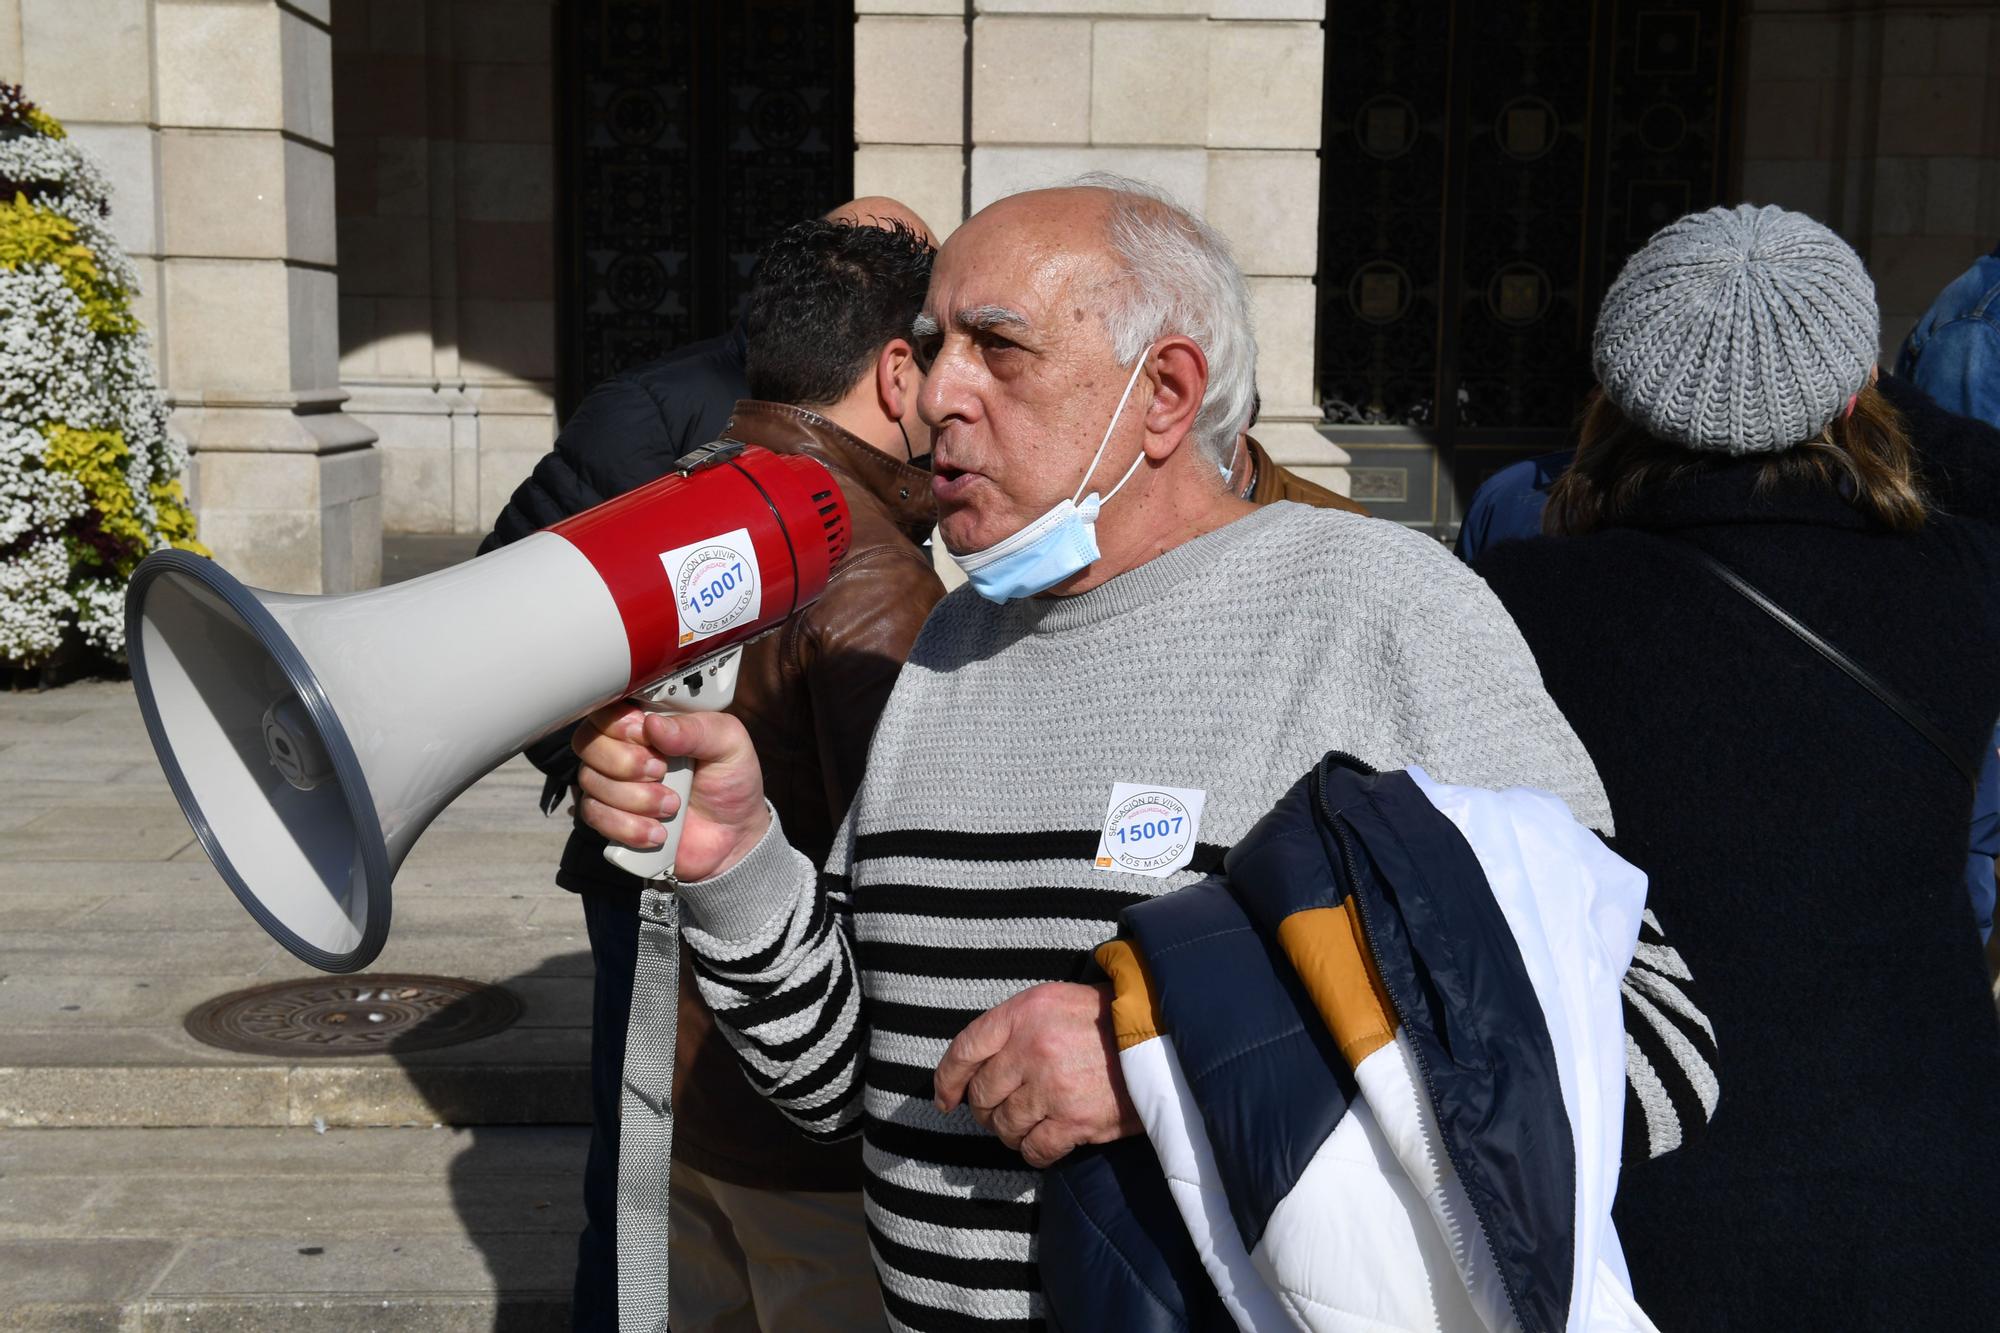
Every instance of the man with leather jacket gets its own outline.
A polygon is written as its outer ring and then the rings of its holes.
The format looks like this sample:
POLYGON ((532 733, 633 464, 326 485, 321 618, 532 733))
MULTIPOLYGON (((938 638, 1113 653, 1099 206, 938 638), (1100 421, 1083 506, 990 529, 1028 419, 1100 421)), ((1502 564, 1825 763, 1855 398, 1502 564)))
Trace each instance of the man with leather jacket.
MULTIPOLYGON (((936 513, 927 468, 930 431, 914 412, 922 372, 906 335, 927 289, 933 245, 920 220, 889 201, 858 201, 883 204, 850 223, 824 219, 795 224, 764 250, 736 339, 750 396, 735 403, 716 435, 816 459, 832 471, 850 508, 853 544, 818 602, 745 650, 733 712, 757 738, 769 797, 795 837, 826 850, 860 781, 873 728, 926 614, 943 593, 924 546, 936 513)), ((674 1093, 676 1120, 671 1198, 672 1308, 676 1330, 880 1328, 883 1318, 861 1213, 859 1143, 822 1144, 804 1137, 750 1086, 694 990, 692 967, 683 965, 674 1093)), ((638 881, 602 860, 604 838, 579 825, 565 850, 556 882, 582 896, 596 970, 592 1060, 593 1125, 573 1319, 578 1330, 617 1327, 617 1154, 620 1087, 638 941, 638 881)), ((522 520, 547 521, 545 491, 524 505, 518 492, 488 546, 523 535, 522 520)), ((564 792, 575 769, 566 738, 544 767, 564 792)), ((631 418, 625 410, 593 411, 588 400, 564 436, 583 423, 631 418)), ((655 382, 621 385, 617 397, 659 399, 655 382)), ((576 442, 581 452, 626 446, 606 438, 576 442)), ((697 357, 696 402, 712 366, 697 357)))

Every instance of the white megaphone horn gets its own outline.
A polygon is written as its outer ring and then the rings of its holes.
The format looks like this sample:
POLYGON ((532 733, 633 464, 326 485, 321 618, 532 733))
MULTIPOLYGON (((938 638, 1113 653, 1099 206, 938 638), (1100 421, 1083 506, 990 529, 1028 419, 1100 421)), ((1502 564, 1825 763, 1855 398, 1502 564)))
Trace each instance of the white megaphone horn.
MULTIPOLYGON (((663 708, 721 707, 733 686, 735 649, 818 597, 849 541, 849 513, 833 476, 815 460, 724 441, 687 456, 674 473, 547 530, 453 568, 368 593, 296 596, 247 588, 212 561, 174 550, 150 555, 135 571, 127 597, 128 650, 144 722, 176 797, 210 860, 253 917, 298 958, 329 972, 359 971, 381 952, 391 921, 391 880, 425 827, 464 789, 533 740, 623 696, 663 708)), ((610 858, 646 877, 670 873, 680 820, 673 820, 667 845, 648 853, 613 848, 610 858)), ((669 775, 684 797, 690 773, 669 775)))

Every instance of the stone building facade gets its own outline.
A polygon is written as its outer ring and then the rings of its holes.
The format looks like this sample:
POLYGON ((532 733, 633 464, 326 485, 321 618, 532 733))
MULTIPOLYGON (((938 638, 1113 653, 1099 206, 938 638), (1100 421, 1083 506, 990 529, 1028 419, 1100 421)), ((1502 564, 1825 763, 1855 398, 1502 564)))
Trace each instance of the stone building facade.
MULTIPOLYGON (((18 81, 104 161, 116 186, 116 228, 139 264, 173 424, 195 452, 194 495, 205 541, 251 583, 324 593, 371 586, 380 575, 380 532, 478 533, 553 437, 563 375, 564 274, 576 269, 578 237, 567 224, 564 48, 580 5, 631 18, 653 0, 0 0, 0 77, 18 81)), ((1100 168, 1151 179, 1216 222, 1249 275, 1260 333, 1261 437, 1281 460, 1345 487, 1374 426, 1335 430, 1324 422, 1323 335, 1356 281, 1321 221, 1322 202, 1351 183, 1322 178, 1331 130, 1328 51, 1383 8, 1310 0, 855 0, 841 124, 851 124, 853 191, 901 196, 947 234, 970 210, 1017 189, 1100 168)), ((2000 239, 2000 5, 1889 0, 1666 0, 1632 9, 1679 19, 1700 8, 1723 53, 1714 124, 1727 132, 1719 195, 1801 207, 1839 228, 1871 263, 1882 293, 1886 358, 1940 285, 2000 239)), ((768 16, 781 0, 745 0, 768 16)))

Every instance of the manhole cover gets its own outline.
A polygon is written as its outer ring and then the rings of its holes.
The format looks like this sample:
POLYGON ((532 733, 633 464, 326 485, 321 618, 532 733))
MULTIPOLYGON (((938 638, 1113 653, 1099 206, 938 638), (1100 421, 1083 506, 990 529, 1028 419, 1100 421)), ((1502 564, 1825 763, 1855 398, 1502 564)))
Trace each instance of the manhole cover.
POLYGON ((520 1000, 499 986, 446 977, 392 974, 287 981, 225 994, 199 1005, 184 1023, 189 1035, 208 1045, 248 1054, 317 1057, 365 1054, 398 1054, 450 1046, 490 1035, 511 1026, 521 1015, 520 1000))

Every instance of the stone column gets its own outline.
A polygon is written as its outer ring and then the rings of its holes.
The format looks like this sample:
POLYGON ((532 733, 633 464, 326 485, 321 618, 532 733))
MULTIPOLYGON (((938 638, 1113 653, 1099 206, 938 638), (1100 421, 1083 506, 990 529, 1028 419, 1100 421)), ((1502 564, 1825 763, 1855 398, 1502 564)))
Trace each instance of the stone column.
POLYGON ((898 198, 916 210, 942 239, 963 220, 965 193, 965 6, 952 0, 857 0, 854 64, 855 195, 881 194, 898 198))
MULTIPOLYGON (((885 195, 902 200, 926 220, 941 241, 964 219, 968 145, 965 139, 967 108, 965 74, 968 28, 963 0, 857 0, 854 60, 854 187, 856 195, 885 195)), ((940 540, 932 545, 933 565, 949 589, 964 581, 940 540)))
POLYGON ((1228 238, 1249 281, 1258 332, 1262 413, 1255 432, 1279 461, 1344 492, 1346 454, 1319 434, 1314 373, 1319 170, 1324 0, 976 0, 971 39, 971 206, 975 209, 1003 195, 1100 168, 1148 180, 1204 214, 1228 238))
POLYGON ((113 183, 114 222, 147 288, 138 310, 151 331, 173 427, 194 453, 192 492, 202 537, 223 564, 252 584, 296 592, 334 592, 374 586, 380 577, 380 469, 372 431, 343 413, 337 368, 330 45, 325 0, 98 0, 10 0, 0 7, 0 55, 13 46, 8 69, 103 162, 113 183))
POLYGON ((264 0, 154 0, 154 32, 162 236, 163 370, 174 422, 196 453, 197 510, 203 537, 223 563, 253 583, 292 591, 335 592, 375 586, 381 571, 381 470, 373 432, 340 410, 346 396, 339 384, 330 36, 326 1, 295 5, 264 0))

